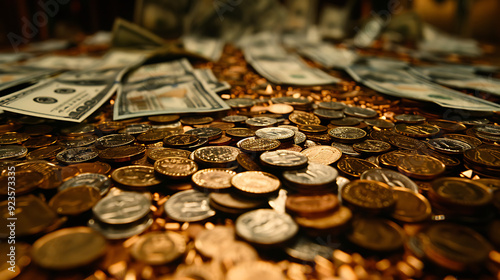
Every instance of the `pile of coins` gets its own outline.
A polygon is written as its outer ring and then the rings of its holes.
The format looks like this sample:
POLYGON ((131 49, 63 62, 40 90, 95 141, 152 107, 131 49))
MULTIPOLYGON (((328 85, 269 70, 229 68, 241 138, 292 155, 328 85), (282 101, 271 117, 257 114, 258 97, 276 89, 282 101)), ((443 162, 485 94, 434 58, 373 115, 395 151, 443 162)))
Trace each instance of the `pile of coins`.
MULTIPOLYGON (((83 123, 76 125, 4 113, 0 127, 0 195, 7 196, 9 171, 16 170, 16 233, 19 279, 54 279, 55 275, 61 279, 124 279, 330 279, 337 277, 344 279, 400 279, 426 277, 443 278, 448 275, 490 279, 500 275, 500 207, 500 141, 500 128, 494 115, 459 121, 444 120, 430 110, 415 110, 415 103, 397 104, 349 81, 333 86, 301 88, 274 86, 271 93, 263 90, 269 84, 247 67, 240 52, 228 45, 220 63, 199 63, 196 67, 211 67, 216 75, 233 86, 221 95, 232 109, 223 115, 166 115, 120 121, 110 120, 112 101, 83 123)), ((3 200, 0 209, 2 217, 9 217, 9 200, 3 200)), ((5 225, 0 231, 1 239, 10 236, 5 225)))

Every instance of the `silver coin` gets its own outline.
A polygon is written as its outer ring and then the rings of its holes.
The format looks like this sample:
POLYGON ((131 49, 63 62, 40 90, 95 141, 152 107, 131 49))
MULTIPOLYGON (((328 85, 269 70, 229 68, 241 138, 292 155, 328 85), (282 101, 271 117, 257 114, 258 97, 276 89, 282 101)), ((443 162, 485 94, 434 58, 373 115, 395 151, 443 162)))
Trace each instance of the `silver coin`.
POLYGON ((96 141, 95 145, 104 148, 109 148, 127 145, 133 143, 135 139, 132 135, 128 134, 111 134, 98 138, 96 141))
POLYGON ((15 159, 23 157, 27 155, 28 150, 26 147, 18 145, 8 145, 4 146, 0 146, 0 160, 9 159, 15 159))
POLYGON ((298 145, 302 145, 307 139, 306 135, 302 132, 298 131, 295 132, 294 140, 294 144, 298 145))
POLYGON ((474 147, 473 146, 463 141, 453 139, 445 138, 434 138, 436 139, 431 139, 427 141, 428 146, 432 149, 436 150, 436 151, 448 154, 461 154, 467 150, 471 149, 474 147))
POLYGON ((273 118, 265 117, 253 117, 255 118, 250 118, 245 121, 245 123, 251 127, 269 127, 275 125, 277 122, 277 120, 273 118))
POLYGON ((198 136, 199 137, 205 137, 209 139, 209 140, 213 140, 218 138, 222 135, 222 131, 220 128, 212 127, 206 127, 202 128, 195 128, 185 132, 185 134, 189 134, 198 136))
POLYGON ((488 124, 484 124, 486 125, 477 125, 473 128, 478 132, 494 136, 500 136, 500 125, 488 124))
POLYGON ((140 134, 148 131, 152 128, 151 125, 147 124, 129 124, 131 125, 127 125, 125 128, 118 131, 121 134, 140 134))
POLYGON ((67 148, 71 148, 82 147, 91 145, 95 143, 97 139, 97 135, 83 135, 85 136, 78 137, 74 139, 59 139, 58 142, 59 144, 64 146, 67 148))
POLYGON ((95 217, 100 221, 107 224, 111 224, 115 225, 120 224, 127 224, 135 222, 145 217, 150 211, 151 201, 142 194, 134 192, 123 192, 116 195, 109 195, 98 201, 92 210, 95 217))
POLYGON ((383 129, 389 129, 394 127, 395 126, 394 123, 391 122, 386 120, 380 119, 368 119, 363 122, 370 126, 375 127, 377 127, 383 129))
POLYGON ((285 141, 292 140, 295 134, 296 133, 292 130, 287 128, 274 127, 271 127, 267 128, 262 128, 255 131, 255 135, 260 138, 276 140, 285 141))
POLYGON ((338 127, 336 128, 330 129, 328 132, 331 137, 340 141, 355 141, 363 139, 367 134, 365 131, 359 128, 351 127, 338 127))
POLYGON ((235 108, 246 108, 254 106, 255 104, 254 100, 250 98, 233 98, 235 99, 230 99, 225 101, 230 107, 235 108))
POLYGON ((353 117, 357 117, 367 119, 376 117, 379 114, 374 110, 369 108, 365 108, 352 106, 349 106, 345 108, 344 111, 345 114, 353 117))
POLYGON ((108 176, 102 174, 94 173, 84 173, 76 176, 64 182, 58 189, 59 192, 63 190, 68 188, 80 186, 85 185, 96 188, 100 192, 101 196, 105 195, 108 192, 111 185, 111 181, 108 176))
POLYGON ((150 214, 144 218, 140 220, 130 224, 119 225, 115 225, 105 224, 95 219, 90 219, 87 224, 91 228, 96 231, 100 233, 108 239, 112 240, 125 239, 142 233, 151 226, 154 220, 150 214))
POLYGON ((310 105, 313 103, 311 101, 305 98, 284 97, 283 97, 276 97, 271 99, 271 102, 275 104, 281 104, 279 103, 285 104, 292 105, 299 105, 303 106, 310 105))
POLYGON ((253 152, 261 152, 273 150, 277 148, 282 144, 279 140, 266 139, 262 138, 249 137, 241 140, 237 143, 237 147, 246 152, 252 153, 253 152))
POLYGON ((409 178, 403 174, 392 170, 386 169, 371 169, 366 171, 361 175, 360 179, 365 180, 372 180, 382 182, 387 184, 392 187, 399 187, 408 189, 418 194, 418 186, 409 178))
POLYGON ((267 209, 260 209, 245 213, 238 217, 235 224, 237 235, 249 242, 264 245, 268 245, 279 244, 289 240, 297 234, 298 230, 298 226, 289 214, 279 213, 273 210, 267 209))
POLYGON ((331 145, 331 146, 336 148, 338 149, 344 154, 355 157, 360 157, 361 155, 361 154, 355 151, 352 145, 345 144, 333 142, 331 145))
POLYGON ((259 156, 262 163, 272 167, 275 167, 285 169, 294 169, 303 168, 308 162, 308 158, 304 155, 298 152, 285 150, 276 150, 278 151, 265 152, 259 156))
POLYGON ((185 190, 177 193, 173 195, 168 199, 164 205, 164 210, 168 217, 174 220, 181 222, 192 222, 201 221, 209 218, 215 215, 215 211, 210 208, 209 203, 209 198, 207 194, 194 190, 185 190))
POLYGON ((402 114, 394 116, 394 118, 396 121, 410 124, 423 123, 426 119, 425 117, 420 115, 406 114, 402 114))
POLYGON ((320 118, 329 120, 334 119, 340 119, 344 117, 344 113, 341 111, 332 110, 328 109, 317 109, 313 111, 314 114, 320 118))
POLYGON ((76 163, 80 163, 84 162, 89 161, 96 158, 98 154, 97 150, 93 147, 80 147, 76 148, 70 148, 65 150, 61 152, 56 155, 56 159, 61 162, 68 164, 76 163))
POLYGON ((215 163, 219 164, 230 163, 236 161, 236 157, 240 152, 237 148, 230 146, 210 146, 208 147, 203 147, 198 149, 193 152, 193 156, 197 162, 206 163, 215 163))
MULTIPOLYGON (((285 248, 285 252, 291 257, 298 260, 308 262, 313 262, 318 255, 326 259, 332 259, 334 248, 316 243, 308 238, 300 236, 294 243, 290 245, 285 248)), ((340 247, 340 243, 339 243, 337 247, 340 247)))
POLYGON ((232 123, 240 123, 245 122, 248 118, 247 116, 239 115, 229 115, 231 116, 226 116, 222 118, 222 121, 232 123))
POLYGON ((344 110, 346 107, 346 105, 342 103, 338 102, 333 102, 329 101, 331 102, 320 102, 318 105, 318 107, 322 109, 335 110, 344 110))
POLYGON ((469 119, 471 120, 466 120, 458 121, 461 123, 465 125, 473 126, 475 125, 479 125, 488 124, 490 121, 487 119, 469 119))
POLYGON ((291 170, 283 172, 283 178, 288 182, 296 185, 305 186, 321 186, 328 185, 334 183, 338 175, 338 171, 334 168, 330 166, 321 164, 314 163, 310 163, 307 167, 302 169, 296 170, 291 170))

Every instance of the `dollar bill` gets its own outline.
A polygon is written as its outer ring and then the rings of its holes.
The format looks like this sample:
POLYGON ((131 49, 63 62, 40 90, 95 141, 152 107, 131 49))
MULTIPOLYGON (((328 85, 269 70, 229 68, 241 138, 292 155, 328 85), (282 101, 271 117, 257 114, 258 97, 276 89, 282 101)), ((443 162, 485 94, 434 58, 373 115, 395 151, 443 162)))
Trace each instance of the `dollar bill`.
POLYGON ((86 56, 71 56, 49 55, 45 55, 47 56, 38 57, 24 62, 22 65, 35 68, 50 69, 73 70, 78 70, 87 69, 99 62, 99 58, 86 56))
POLYGON ((186 59, 182 59, 170 62, 148 65, 141 67, 127 77, 122 85, 118 88, 117 95, 114 107, 114 119, 118 120, 143 116, 148 116, 160 114, 179 113, 203 113, 228 110, 229 106, 212 90, 208 86, 192 67, 186 59))
POLYGON ((33 54, 23 52, 11 53, 7 52, 5 53, 0 53, 0 64, 3 64, 17 62, 22 60, 27 59, 33 56, 33 54))
POLYGON ((137 49, 142 48, 156 48, 161 47, 167 43, 163 39, 144 28, 138 25, 120 18, 117 18, 114 23, 111 41, 111 45, 116 48, 133 48, 137 49))
POLYGON ((479 56, 483 53, 478 43, 476 40, 456 37, 443 32, 429 24, 424 24, 422 30, 423 36, 423 40, 418 44, 419 50, 423 51, 447 54, 459 54, 469 56, 479 56))
POLYGON ((371 46, 374 42, 380 35, 385 27, 386 23, 380 16, 376 15, 369 19, 367 23, 358 31, 353 39, 353 42, 356 47, 362 48, 366 48, 371 46))
POLYGON ((0 65, 0 91, 25 83, 31 82, 35 82, 42 78, 51 75, 56 71, 45 69, 41 69, 26 67, 18 66, 14 66, 0 65))
POLYGON ((186 50, 190 52, 195 53, 211 61, 218 61, 222 54, 225 43, 220 39, 207 37, 193 36, 186 36, 182 38, 183 45, 186 50))
POLYGON ((436 103, 442 107, 475 111, 496 111, 500 110, 500 105, 472 96, 429 82, 421 78, 416 77, 403 69, 373 68, 365 64, 359 63, 347 68, 347 72, 357 81, 379 92, 392 96, 436 103))
POLYGON ((212 91, 219 92, 223 91, 228 90, 232 87, 225 81, 220 81, 216 78, 211 69, 207 68, 202 68, 204 69, 195 69, 194 71, 198 77, 204 81, 209 87, 212 91))
POLYGON ((318 63, 322 66, 326 68, 335 68, 344 69, 349 66, 353 64, 359 57, 355 51, 347 49, 338 48, 330 44, 326 43, 320 43, 316 44, 304 44, 297 47, 297 52, 306 57, 318 63))

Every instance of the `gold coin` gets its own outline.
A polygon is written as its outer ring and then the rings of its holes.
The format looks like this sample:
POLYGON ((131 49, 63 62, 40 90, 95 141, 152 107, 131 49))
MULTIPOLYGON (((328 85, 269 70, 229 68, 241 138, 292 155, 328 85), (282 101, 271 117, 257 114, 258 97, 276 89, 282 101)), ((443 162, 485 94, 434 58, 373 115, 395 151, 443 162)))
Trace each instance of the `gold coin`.
POLYGON ((369 180, 355 180, 347 184, 342 188, 341 193, 342 201, 347 205, 356 210, 361 210, 371 214, 375 214, 392 209, 396 202, 396 197, 391 187, 385 183, 369 180))
POLYGON ((141 189, 155 186, 159 185, 162 181, 155 175, 155 171, 153 167, 141 166, 127 166, 116 169, 112 172, 111 177, 115 182, 121 185, 128 187, 141 189))
POLYGON ((96 173, 105 175, 108 174, 111 169, 111 167, 109 164, 101 162, 93 162, 91 163, 81 163, 70 165, 68 166, 70 167, 74 167, 78 169, 80 173, 96 173))
POLYGON ((284 280, 286 279, 280 267, 274 264, 268 262, 260 261, 253 261, 239 264, 233 267, 228 271, 226 276, 226 280, 253 280, 257 279, 276 280, 284 280))
POLYGON ((319 133, 326 132, 328 128, 326 126, 320 125, 299 125, 299 131, 306 133, 319 133))
POLYGON ((476 207, 485 206, 491 203, 492 199, 492 195, 489 189, 484 185, 476 180, 471 180, 463 178, 445 177, 432 181, 429 195, 438 200, 440 204, 459 207, 476 207))
POLYGON ((403 135, 415 138, 428 138, 437 135, 441 130, 437 127, 432 125, 426 124, 415 124, 415 125, 400 123, 402 124, 397 124, 395 127, 395 131, 403 135))
POLYGON ((291 215, 304 217, 315 218, 326 216, 336 211, 339 206, 339 202, 337 196, 333 194, 313 195, 301 195, 297 194, 295 195, 290 195, 287 197, 285 205, 287 212, 291 214, 291 215))
POLYGON ((405 155, 412 154, 416 154, 416 151, 412 150, 396 150, 381 155, 378 157, 379 161, 380 164, 384 166, 393 168, 397 168, 397 163, 400 157, 407 156, 405 155))
POLYGON ((334 140, 344 143, 350 143, 357 142, 363 139, 367 134, 365 131, 359 128, 353 127, 338 127, 329 130, 328 133, 334 140))
POLYGON ((258 171, 247 171, 237 174, 231 178, 231 184, 238 190, 247 195, 254 196, 263 196, 271 194, 275 192, 280 188, 281 184, 279 179, 275 176, 269 173, 258 171))
POLYGON ((372 169, 376 169, 380 168, 378 165, 367 160, 360 159, 356 158, 345 158, 340 160, 337 164, 338 169, 342 172, 350 176, 357 177, 361 177, 362 173, 368 170, 372 169))
POLYGON ((464 152, 464 159, 469 161, 474 164, 487 167, 494 168, 500 168, 500 150, 480 148, 471 149, 464 152))
POLYGON ((20 195, 25 194, 31 192, 41 185, 44 179, 44 175, 37 171, 29 169, 24 170, 20 170, 13 172, 4 172, 0 176, 0 195, 13 195, 11 194, 20 195))
POLYGON ((107 247, 106 238, 87 227, 74 227, 59 230, 48 234, 40 238, 33 244, 32 253, 33 261, 43 268, 54 270, 67 270, 85 266, 90 264, 105 254, 107 247))
POLYGON ((171 135, 164 138, 163 141, 164 145, 170 147, 183 147, 195 144, 199 139, 199 136, 191 134, 179 134, 177 135, 171 135))
POLYGON ((30 149, 34 149, 43 147, 48 146, 53 144, 57 141, 57 137, 56 136, 48 135, 43 135, 45 136, 41 136, 33 137, 29 139, 23 144, 26 148, 30 149))
POLYGON ((375 140, 365 140, 365 141, 353 144, 353 149, 358 152, 361 153, 377 154, 386 152, 390 150, 392 146, 388 143, 383 141, 375 140))
POLYGON ((158 116, 154 116, 148 117, 148 120, 152 122, 159 123, 170 123, 178 121, 180 118, 180 116, 178 115, 160 115, 158 116))
POLYGON ((188 177, 194 174, 198 170, 198 166, 195 161, 186 158, 178 157, 168 157, 156 161, 154 165, 154 170, 160 175, 175 179, 179 179, 188 177))
POLYGON ((73 216, 81 214, 89 210, 100 200, 101 196, 98 189, 88 186, 85 185, 68 188, 59 192, 50 200, 49 205, 54 210, 61 215, 69 215, 73 216))
POLYGON ((15 132, 7 132, 0 134, 0 145, 4 145, 15 144, 23 142, 29 139, 30 137, 28 134, 15 132))
POLYGON ((26 159, 31 160, 40 160, 51 159, 55 158, 58 153, 63 151, 64 149, 65 151, 65 147, 57 145, 53 145, 51 146, 43 147, 36 150, 30 152, 26 155, 26 159))
POLYGON ((273 104, 266 108, 270 113, 277 114, 282 114, 284 115, 292 113, 294 110, 295 109, 291 106, 286 104, 273 104))
POLYGON ((449 133, 452 132, 457 132, 466 130, 467 127, 464 124, 453 121, 446 120, 440 119, 430 119, 426 122, 430 125, 432 125, 438 127, 442 130, 449 133))
POLYGON ((348 239, 353 243, 365 249, 378 252, 393 251, 399 249, 403 246, 404 238, 404 232, 398 225, 390 221, 383 219, 355 219, 352 224, 353 224, 352 232, 348 235, 348 239))
POLYGON ((193 184, 202 189, 209 190, 220 190, 227 189, 231 187, 231 178, 237 173, 231 170, 223 169, 204 169, 200 170, 193 174, 192 179, 193 184))
POLYGON ((146 151, 146 155, 149 162, 153 163, 157 161, 158 160, 169 157, 181 157, 188 158, 191 153, 190 151, 180 149, 168 148, 155 148, 153 149, 149 149, 146 151))
POLYGON ((326 165, 330 165, 339 160, 343 153, 338 149, 331 146, 320 145, 316 146, 310 147, 300 152, 307 156, 309 162, 322 164, 326 165))
POLYGON ((221 255, 225 254, 225 249, 231 246, 235 241, 235 232, 234 227, 226 226, 216 226, 212 229, 206 229, 201 232, 196 236, 195 243, 195 248, 204 256, 210 258, 216 258, 221 255))
POLYGON ((232 128, 227 130, 226 131, 226 135, 236 138, 244 138, 251 137, 255 136, 255 131, 248 128, 232 128))
POLYGON ((99 158, 104 161, 111 162, 126 162, 136 160, 140 158, 144 155, 146 148, 142 146, 134 145, 130 146, 124 146, 109 148, 104 149, 99 151, 99 158))
POLYGON ((256 152, 262 152, 269 151, 273 150, 277 148, 282 144, 279 140, 268 139, 262 138, 247 138, 238 142, 238 147, 244 151, 249 153, 256 152))
POLYGON ((462 141, 466 143, 467 143, 475 148, 481 145, 483 143, 478 138, 466 135, 458 134, 447 134, 442 137, 447 138, 462 141))
POLYGON ((419 194, 407 189, 401 188, 394 188, 393 190, 397 197, 396 202, 394 209, 392 213, 392 217, 400 221, 413 223, 414 222, 419 222, 427 220, 431 215, 432 209, 430 204, 428 200, 423 195, 419 194))
POLYGON ((183 125, 193 125, 206 124, 212 122, 214 119, 210 117, 207 117, 196 116, 192 117, 184 117, 180 120, 183 125))
POLYGON ((325 216, 319 217, 296 217, 295 220, 300 227, 305 228, 311 230, 319 230, 315 232, 321 233, 324 232, 328 234, 337 234, 346 229, 353 216, 351 211, 348 207, 340 206, 338 210, 325 216))
POLYGON ((412 178, 425 180, 432 179, 442 174, 445 170, 445 165, 439 160, 433 157, 421 155, 408 155, 399 158, 397 163, 399 171, 404 174, 412 178))
POLYGON ((238 154, 236 159, 237 159, 238 164, 243 168, 248 171, 262 171, 262 169, 249 155, 244 153, 239 153, 241 154, 238 154))
POLYGON ((60 186, 63 180, 60 173, 60 167, 46 161, 40 160, 35 161, 28 161, 16 164, 16 171, 25 170, 29 169, 32 170, 37 171, 43 174, 44 178, 42 182, 39 186, 39 188, 44 189, 54 189, 60 186))
POLYGON ((289 120, 293 123, 297 125, 318 125, 322 122, 321 121, 317 116, 311 113, 308 113, 300 111, 295 111, 289 116, 289 120))
POLYGON ((183 236, 177 233, 170 231, 164 232, 150 232, 143 235, 135 242, 130 251, 131 255, 137 260, 150 265, 161 265, 169 263, 177 259, 185 253, 186 249, 186 242, 183 236))

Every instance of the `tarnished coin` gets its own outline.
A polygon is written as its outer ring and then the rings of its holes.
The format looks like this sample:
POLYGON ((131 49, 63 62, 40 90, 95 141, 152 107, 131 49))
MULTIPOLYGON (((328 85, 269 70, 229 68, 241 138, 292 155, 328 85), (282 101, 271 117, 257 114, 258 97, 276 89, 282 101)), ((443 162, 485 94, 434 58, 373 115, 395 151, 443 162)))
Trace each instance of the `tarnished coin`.
POLYGON ((345 117, 341 119, 335 119, 330 121, 330 123, 331 125, 344 127, 345 126, 351 127, 352 126, 357 126, 361 124, 361 119, 352 117, 345 117))
POLYGON ((339 206, 339 202, 337 196, 333 194, 324 194, 322 195, 290 195, 287 197, 285 206, 288 213, 294 216, 306 217, 315 218, 322 217, 330 214, 336 211, 339 206))
POLYGON ((490 191, 487 187, 476 180, 471 180, 463 178, 447 177, 443 177, 432 181, 430 190, 429 191, 429 195, 434 200, 438 201, 440 204, 452 207, 482 207, 492 202, 492 195, 490 191))
POLYGON ((181 222, 195 222, 205 220, 215 215, 215 211, 212 210, 209 205, 209 199, 207 194, 194 190, 185 190, 177 193, 173 195, 168 199, 164 205, 164 210, 168 217, 174 220, 181 222))
POLYGON ((85 174, 80 174, 66 181, 58 187, 58 191, 60 192, 68 188, 76 187, 85 185, 94 188, 98 190, 101 196, 104 196, 108 192, 111 185, 111 182, 108 176, 102 174, 94 173, 83 173, 85 174))
POLYGON ((309 162, 314 163, 329 165, 337 161, 342 156, 342 152, 337 148, 330 146, 321 145, 317 146, 311 147, 300 152, 308 158, 309 162))
POLYGON ((304 155, 298 152, 291 151, 285 150, 275 150, 277 151, 265 152, 260 155, 260 159, 262 164, 268 167, 282 169, 284 170, 289 169, 298 169, 302 168, 306 166, 308 162, 308 158, 304 155))
POLYGON ((100 221, 107 224, 117 225, 128 224, 135 222, 147 216, 150 211, 151 201, 142 194, 135 192, 122 192, 116 195, 109 195, 101 199, 92 209, 94 216, 100 221))
POLYGON ((280 188, 281 184, 279 179, 275 176, 269 173, 258 171, 246 171, 237 174, 231 178, 231 183, 233 187, 234 187, 242 193, 249 196, 266 196, 274 193, 280 188))
POLYGON ((221 119, 222 121, 230 123, 244 123, 248 118, 247 116, 239 115, 228 115, 230 116, 226 116, 221 119))
POLYGON ((394 127, 395 125, 395 124, 389 121, 381 119, 367 119, 363 121, 366 124, 372 127, 376 127, 382 129, 390 129, 394 127))
POLYGON ((369 108, 365 108, 352 106, 348 106, 344 109, 344 113, 349 116, 354 117, 366 119, 374 118, 379 114, 374 110, 369 108))
POLYGON ((31 256, 36 264, 43 268, 53 270, 68 270, 89 265, 100 257, 104 255, 107 249, 107 242, 104 237, 91 229, 87 227, 73 227, 59 230, 50 233, 40 238, 33 244, 31 256))
POLYGON ((419 115, 401 114, 399 115, 395 115, 394 118, 397 122, 411 124, 417 124, 422 123, 426 121, 426 118, 423 116, 419 115))
POLYGON ((95 143, 96 146, 102 148, 110 148, 128 145, 134 142, 136 140, 135 139, 132 135, 128 134, 111 134, 109 135, 103 136, 97 139, 95 143))
POLYGON ((30 152, 26 155, 26 159, 31 160, 39 160, 54 159, 58 153, 59 153, 65 150, 66 148, 62 146, 56 145, 51 145, 53 146, 48 146, 37 149, 30 152))
POLYGON ((358 152, 363 153, 374 154, 378 154, 386 152, 390 150, 392 146, 388 143, 383 141, 375 140, 363 140, 365 141, 353 144, 353 149, 358 152))
POLYGON ((255 131, 248 128, 232 128, 227 130, 226 131, 226 135, 236 138, 244 138, 251 137, 255 136, 255 131))
POLYGON ((248 171, 260 171, 262 170, 260 166, 254 161, 252 157, 251 157, 247 154, 243 153, 239 153, 236 159, 239 165, 244 169, 248 171))
POLYGON ((397 124, 395 127, 395 131, 400 134, 414 138, 429 138, 434 136, 441 132, 441 130, 437 127, 432 125, 424 124, 415 124, 409 125, 411 124, 400 123, 402 124, 397 124))
POLYGON ((231 187, 231 178, 237 173, 231 170, 223 169, 217 169, 213 168, 211 169, 206 169, 200 170, 193 174, 192 179, 193 184, 200 188, 200 189, 214 191, 227 189, 231 187))
POLYGON ((353 243, 365 249, 379 252, 392 251, 402 248, 404 241, 404 233, 401 227, 390 221, 383 219, 366 219, 355 219, 352 224, 353 228, 351 233, 346 237, 353 243))
POLYGON ((189 146, 194 144, 198 141, 200 137, 198 135, 190 134, 180 134, 176 135, 172 135, 168 136, 163 139, 164 146, 176 148, 189 146))
POLYGON ((295 111, 289 116, 289 120, 293 123, 297 125, 319 125, 321 122, 319 118, 315 115, 314 114, 300 111, 295 111))
POLYGON ((21 158, 27 155, 28 151, 26 147, 18 145, 7 145, 5 146, 0 146, 0 160, 15 159, 21 158))
POLYGON ((57 137, 52 135, 42 135, 44 136, 40 136, 32 137, 23 143, 24 146, 29 149, 35 149, 43 147, 52 145, 53 144, 57 141, 57 137))
POLYGON ((265 128, 259 129, 255 131, 255 135, 260 138, 276 140, 280 140, 278 141, 283 142, 293 141, 295 134, 296 133, 292 130, 287 128, 273 127, 269 127, 271 128, 265 128))
POLYGON ((254 261, 252 262, 245 262, 235 266, 231 268, 228 272, 226 276, 226 280, 252 280, 262 278, 260 279, 273 280, 286 280, 281 268, 277 265, 270 263, 262 261, 254 261))
POLYGON ((239 109, 244 108, 249 108, 255 105, 255 103, 253 99, 249 98, 235 98, 224 101, 232 108, 237 108, 239 109))
POLYGON ((139 159, 144 155, 146 148, 142 146, 132 145, 134 146, 128 146, 108 148, 103 150, 100 150, 98 154, 100 159, 107 162, 127 162, 139 159))
POLYGON ((153 167, 143 166, 126 166, 114 170, 111 174, 113 181, 122 186, 133 188, 142 189, 159 185, 163 181, 155 175, 155 170, 153 167))
POLYGON ((108 174, 112 167, 108 164, 103 162, 93 162, 91 163, 81 163, 69 165, 69 167, 74 167, 78 169, 80 174, 81 173, 96 173, 105 175, 108 174))
POLYGON ((139 135, 148 131, 152 128, 152 126, 148 124, 140 123, 136 123, 132 124, 129 124, 125 126, 125 128, 119 130, 118 133, 122 134, 135 135, 139 135))
POLYGON ((170 123, 178 121, 180 118, 180 116, 178 115, 159 115, 157 116, 152 116, 148 117, 148 120, 152 122, 159 123, 170 123))
POLYGON ((336 141, 346 143, 351 143, 361 141, 368 134, 363 130, 358 128, 352 127, 339 127, 331 129, 328 132, 331 137, 336 141))
POLYGON ((321 119, 328 120, 336 119, 340 119, 344 117, 344 113, 342 111, 338 111, 329 109, 315 109, 313 113, 318 117, 321 119))
MULTIPOLYGON (((237 235, 248 242, 261 245, 272 245, 281 244, 289 240, 295 236, 298 231, 298 226, 288 214, 283 213, 279 213, 273 210, 267 209, 260 209, 245 213, 238 217, 235 224, 237 235)), ((234 278, 238 280, 242 278, 234 278)))
POLYGON ((63 134, 69 136, 80 136, 86 134, 91 134, 95 132, 95 126, 92 124, 79 124, 68 127, 66 127, 60 130, 61 134, 63 134))
POLYGON ((153 148, 155 149, 150 149, 146 151, 146 155, 149 162, 153 163, 157 161, 158 160, 169 157, 179 157, 188 158, 191 153, 190 151, 182 150, 183 149, 165 148, 153 148))
POLYGON ((216 226, 212 229, 206 229, 202 231, 196 236, 195 243, 195 248, 204 256, 210 258, 214 258, 225 253, 223 250, 232 245, 235 241, 235 231, 233 227, 225 226, 216 226))
POLYGON ((483 143, 478 138, 466 135, 460 134, 447 134, 442 137, 446 138, 461 141, 466 143, 475 148, 481 145, 483 143))
POLYGON ((213 140, 221 137, 222 133, 222 129, 214 127, 206 127, 202 128, 197 128, 186 131, 185 134, 195 135, 199 137, 209 138, 207 139, 209 140, 213 140))
POLYGON ((396 197, 392 188, 388 185, 379 181, 367 180, 355 180, 347 184, 342 188, 341 195, 343 203, 353 209, 363 211, 367 213, 374 214, 390 210, 392 209, 396 202, 396 197))
POLYGON ((60 152, 56 155, 56 159, 61 162, 67 164, 71 164, 80 163, 88 161, 95 159, 99 155, 97 150, 93 147, 81 147, 77 148, 70 148, 60 152))
POLYGON ((0 134, 0 145, 20 144, 21 143, 29 139, 30 137, 28 134, 15 132, 6 132, 0 134))
POLYGON ((25 194, 31 192, 41 185, 44 179, 44 175, 41 173, 30 169, 24 170, 17 170, 10 172, 8 168, 7 171, 0 175, 0 195, 5 195, 5 196, 14 194, 19 195, 25 194), (16 180, 12 180, 13 177, 16 180))
POLYGON ((261 138, 256 138, 252 137, 250 138, 246 138, 237 143, 237 146, 242 150, 249 153, 260 152, 270 151, 275 149, 279 147, 282 143, 278 140, 276 140, 261 138))
POLYGON ((146 264, 153 265, 161 265, 169 263, 177 259, 185 253, 186 249, 186 242, 183 236, 172 231, 160 232, 153 231, 155 232, 149 232, 139 237, 139 239, 132 245, 130 252, 133 258, 146 264))
POLYGON ((101 197, 99 190, 93 187, 84 185, 74 186, 76 187, 67 188, 58 192, 49 202, 49 206, 60 215, 68 215, 73 216, 78 215, 90 210, 99 200, 101 197))
POLYGON ((233 165, 236 161, 237 156, 241 152, 237 148, 230 146, 211 146, 207 147, 203 147, 198 149, 194 151, 192 155, 195 161, 200 164, 209 166, 214 167, 228 167, 233 165))
POLYGON ((402 188, 407 189, 415 193, 419 193, 418 187, 413 181, 406 176, 398 172, 392 170, 386 169, 371 169, 366 171, 361 175, 360 179, 365 180, 370 180, 382 182, 394 188, 402 188))
POLYGON ((360 177, 365 171, 372 169, 377 169, 381 168, 378 165, 367 160, 360 159, 356 158, 345 158, 340 160, 337 164, 338 169, 342 172, 350 176, 356 177, 360 177))
POLYGON ((168 157, 156 161, 154 165, 154 169, 159 175, 174 179, 180 179, 188 177, 194 174, 198 169, 198 165, 192 160, 186 158, 178 157, 168 157))
POLYGON ((312 193, 335 192, 337 188, 335 181, 338 174, 337 170, 330 166, 324 165, 322 164, 310 163, 307 167, 302 169, 296 170, 290 170, 283 172, 283 177, 287 186, 297 190, 298 191, 304 193, 312 193))
POLYGON ((430 119, 426 121, 429 124, 438 127, 443 131, 449 133, 457 132, 466 130, 467 128, 464 124, 453 121, 440 119, 430 119))
POLYGON ((80 135, 82 136, 68 137, 62 138, 60 137, 57 142, 58 144, 66 147, 67 148, 72 148, 89 146, 95 143, 97 139, 98 139, 96 135, 80 135))
POLYGON ((474 147, 465 142, 458 140, 451 139, 445 138, 435 138, 427 141, 427 145, 432 149, 438 152, 444 153, 447 154, 461 154, 467 150, 472 148, 474 147))
POLYGON ((265 117, 253 117, 255 118, 250 118, 245 121, 245 123, 250 127, 248 128, 253 128, 255 129, 269 127, 274 126, 277 122, 277 120, 273 118, 265 117))
POLYGON ((345 110, 343 109, 347 106, 344 104, 339 102, 325 101, 324 102, 320 102, 318 105, 319 108, 331 110, 345 110))
POLYGON ((445 166, 442 162, 437 159, 433 157, 421 155, 406 155, 398 159, 397 167, 400 172, 412 178, 425 180, 432 179, 438 176, 445 171, 445 166))

